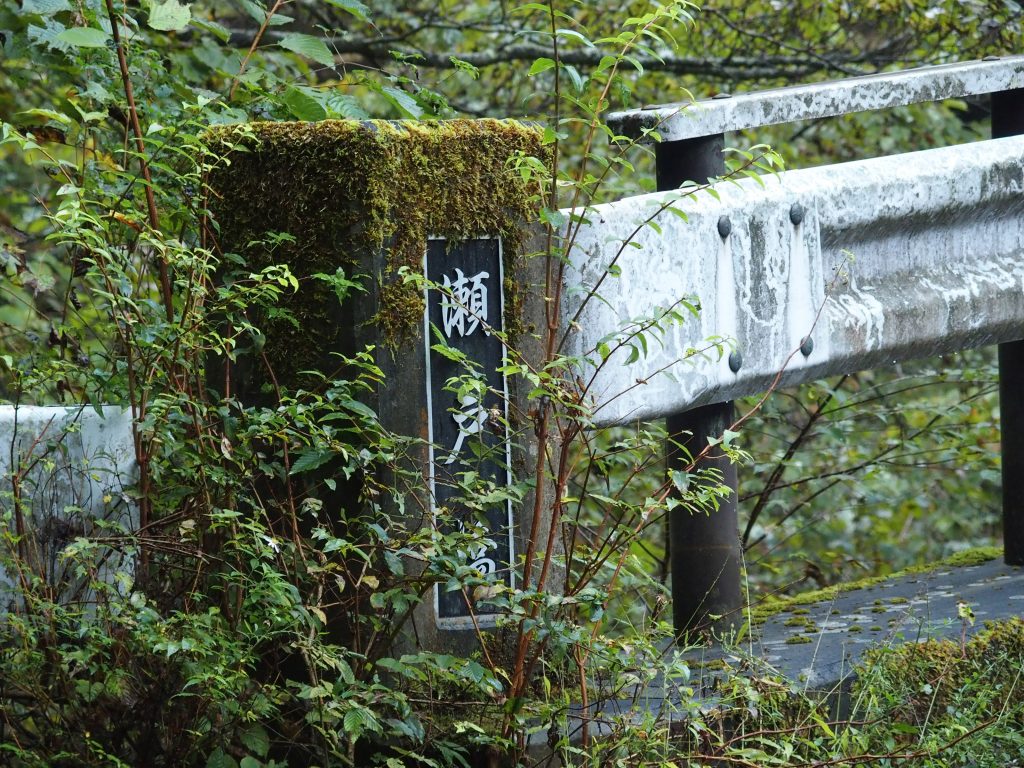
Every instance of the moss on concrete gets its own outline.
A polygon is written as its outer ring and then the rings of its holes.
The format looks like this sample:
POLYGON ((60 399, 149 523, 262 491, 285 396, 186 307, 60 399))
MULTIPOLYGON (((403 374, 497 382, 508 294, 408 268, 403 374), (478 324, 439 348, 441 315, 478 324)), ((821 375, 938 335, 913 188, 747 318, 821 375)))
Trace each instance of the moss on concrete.
POLYGON ((929 722, 931 718, 949 715, 955 720, 962 717, 953 701, 965 698, 981 710, 974 715, 993 717, 1006 712, 1019 712, 1024 703, 1024 686, 1021 679, 1021 669, 1024 664, 1024 619, 1014 618, 987 624, 977 635, 966 639, 929 640, 867 650, 856 679, 855 696, 866 700, 895 702, 903 718, 916 725, 929 722))
MULTIPOLYGON (((840 594, 877 585, 892 579, 919 573, 927 573, 943 568, 972 566, 1002 557, 1002 549, 998 547, 979 547, 958 553, 935 563, 912 567, 887 575, 866 577, 862 579, 790 596, 767 598, 750 609, 752 624, 762 624, 769 618, 783 612, 806 613, 804 606, 833 600, 840 594)), ((906 602, 905 598, 890 598, 891 603, 906 602)))
MULTIPOLYGON (((239 254, 253 271, 277 262, 287 264, 300 280, 301 290, 282 305, 292 318, 264 318, 268 355, 280 381, 292 383, 301 370, 323 369, 326 349, 335 347, 332 330, 344 322, 331 286, 311 278, 318 273, 333 274, 338 267, 367 275, 372 315, 352 321, 373 325, 381 342, 395 351, 417 334, 422 324, 423 303, 419 287, 402 279, 401 268, 420 271, 428 237, 444 237, 450 242, 485 236, 501 236, 507 261, 520 258, 525 223, 533 216, 538 188, 517 174, 512 160, 519 155, 546 157, 539 129, 511 120, 423 122, 345 121, 263 123, 210 129, 210 140, 220 143, 227 161, 209 180, 214 193, 211 203, 222 249, 239 254), (288 233, 289 240, 269 245, 274 233, 288 233)), ((505 296, 508 315, 517 315, 519 300, 515 293, 505 296)), ((506 263, 506 275, 514 274, 513 264, 506 263)))

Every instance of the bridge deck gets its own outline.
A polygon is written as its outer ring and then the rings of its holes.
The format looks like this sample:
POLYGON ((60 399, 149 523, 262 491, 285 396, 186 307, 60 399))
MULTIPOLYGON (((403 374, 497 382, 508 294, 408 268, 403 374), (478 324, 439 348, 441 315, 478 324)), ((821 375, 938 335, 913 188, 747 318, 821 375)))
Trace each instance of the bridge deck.
MULTIPOLYGON (((714 706, 717 675, 722 674, 717 660, 732 660, 734 669, 750 668, 745 659, 761 660, 782 677, 807 691, 835 696, 839 707, 854 678, 854 668, 869 648, 932 639, 960 640, 965 627, 958 614, 958 602, 966 602, 974 612, 975 624, 966 626, 967 638, 982 630, 986 621, 1024 617, 1024 567, 1007 566, 998 558, 975 565, 939 567, 929 571, 896 576, 868 587, 841 592, 833 598, 806 604, 791 604, 758 625, 740 652, 716 647, 690 653, 693 678, 684 684, 695 691, 701 705, 714 706)), ((607 731, 612 718, 631 712, 639 721, 645 712, 657 713, 676 721, 687 711, 679 686, 656 684, 636 692, 635 698, 602 702, 590 709, 591 736, 598 736, 607 731)), ((543 760, 547 749, 540 734, 534 737, 533 754, 543 760)), ((577 731, 572 735, 579 739, 579 710, 573 719, 577 731)), ((755 668, 753 673, 762 674, 767 670, 755 668)))
POLYGON ((977 633, 987 621, 1024 616, 1024 568, 1005 565, 1000 558, 972 566, 942 567, 930 571, 899 576, 868 587, 842 592, 832 599, 804 605, 793 605, 768 618, 757 630, 747 650, 778 670, 785 678, 803 683, 810 690, 832 690, 849 681, 854 667, 868 648, 933 638, 960 639, 965 623, 958 615, 958 603, 965 601, 973 611, 975 622, 966 626, 967 637, 977 633))

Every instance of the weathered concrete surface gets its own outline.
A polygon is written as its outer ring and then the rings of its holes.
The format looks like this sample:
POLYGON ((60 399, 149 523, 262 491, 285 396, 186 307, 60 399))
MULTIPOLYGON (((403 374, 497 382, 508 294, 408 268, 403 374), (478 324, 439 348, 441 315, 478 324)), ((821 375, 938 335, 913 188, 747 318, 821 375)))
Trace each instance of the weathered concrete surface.
POLYGON ((1016 137, 791 172, 717 186, 718 200, 705 192, 693 194, 673 203, 686 219, 662 209, 676 193, 647 194, 592 208, 574 243, 566 276, 567 352, 589 360, 580 373, 585 381, 599 368, 588 394, 598 405, 596 418, 601 425, 658 417, 767 390, 784 369, 783 385, 1021 338, 1024 326, 1024 138, 1016 137), (647 351, 632 365, 625 364, 638 340, 629 334, 658 312, 688 298, 700 307, 699 315, 660 334, 648 329, 647 351), (706 340, 725 338, 742 356, 719 355, 706 340), (601 343, 613 351, 601 364, 601 343), (584 300, 594 290, 601 299, 584 300))
MULTIPOLYGON (((127 491, 137 478, 130 412, 115 406, 103 406, 101 414, 89 407, 0 406, 0 530, 17 535, 19 510, 24 528, 20 552, 14 539, 3 535, 0 545, 0 613, 6 612, 14 602, 18 575, 3 566, 14 555, 30 564, 50 585, 59 586, 67 599, 83 599, 84 581, 70 572, 71 566, 61 557, 67 546, 80 537, 117 536, 118 526, 133 529, 137 523, 136 510, 127 491), (16 503, 16 489, 21 503, 16 503)), ((109 580, 117 570, 131 570, 131 559, 119 548, 104 548, 96 564, 98 577, 109 580)))
POLYGON ((873 586, 841 593, 834 599, 787 610, 769 618, 756 634, 751 651, 789 679, 800 682, 810 690, 831 690, 850 679, 853 666, 862 659, 864 651, 869 648, 935 638, 959 639, 965 631, 968 637, 982 629, 985 621, 1024 616, 1024 568, 1005 565, 1001 560, 993 560, 975 566, 939 568, 933 571, 894 578, 873 586), (968 603, 976 619, 973 625, 958 617, 959 602, 968 603))
POLYGON ((1024 56, 1012 56, 989 61, 978 61, 928 67, 762 91, 723 98, 664 105, 610 114, 607 121, 616 133, 634 139, 644 140, 650 131, 656 131, 663 141, 681 140, 764 126, 829 117, 845 114, 989 93, 1024 87, 1024 56))
MULTIPOLYGON (((834 598, 801 605, 790 605, 753 628, 750 636, 736 652, 718 647, 689 653, 695 677, 689 684, 705 697, 718 673, 714 664, 701 671, 706 662, 732 657, 735 669, 747 667, 744 658, 764 666, 756 672, 772 671, 808 692, 832 693, 847 689, 855 676, 854 669, 869 649, 934 639, 958 640, 971 637, 984 628, 985 622, 1024 616, 1024 567, 1007 566, 999 558, 971 566, 939 567, 931 571, 897 576, 871 586, 838 593, 834 598), (960 618, 958 605, 965 602, 974 613, 974 624, 960 618)), ((663 687, 654 692, 656 698, 679 701, 679 692, 663 687)))

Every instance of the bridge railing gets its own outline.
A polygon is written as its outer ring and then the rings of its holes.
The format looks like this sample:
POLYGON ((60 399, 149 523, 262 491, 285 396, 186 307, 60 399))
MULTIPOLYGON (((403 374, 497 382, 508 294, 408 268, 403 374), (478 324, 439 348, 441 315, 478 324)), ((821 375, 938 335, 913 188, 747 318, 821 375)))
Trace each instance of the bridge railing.
POLYGON ((24 583, 39 577, 62 600, 92 602, 94 579, 113 585, 118 578, 132 578, 135 560, 129 548, 121 546, 127 533, 138 530, 138 511, 131 491, 138 475, 133 438, 131 411, 120 407, 0 405, 0 514, 9 533, 0 552, 0 619, 22 604, 24 583), (113 546, 99 547, 88 557, 90 574, 81 575, 82 558, 67 558, 68 548, 84 538, 101 544, 107 539, 113 546))
MULTIPOLYGON (((658 194, 633 197, 591 209, 574 245, 564 317, 578 317, 569 332, 574 354, 597 356, 598 344, 626 325, 688 297, 701 306, 699 317, 672 330, 630 366, 604 362, 592 391, 603 424, 667 416, 670 435, 669 462, 684 462, 672 445, 684 444, 695 454, 734 421, 733 398, 762 392, 776 383, 791 383, 995 343, 1000 344, 1004 540, 1007 563, 1024 565, 1024 369, 1024 241, 1024 137, 1024 66, 1024 57, 1011 57, 790 87, 687 104, 664 105, 611 115, 608 123, 618 134, 643 141, 655 141, 658 194), (665 192, 725 175, 724 134, 731 131, 992 92, 992 141, 777 174, 716 188, 718 199, 703 193, 673 203, 688 220, 665 212, 656 218, 657 228, 642 226, 666 201, 665 192), (731 355, 693 354, 712 336, 727 338, 731 355), (599 281, 601 301, 580 302, 599 281), (615 279, 600 279, 613 264, 615 279)), ((710 454, 703 463, 719 467, 734 493, 713 516, 695 516, 678 507, 670 522, 673 600, 677 628, 682 632, 707 623, 710 615, 740 618, 741 596, 735 470, 721 454, 710 454)), ((616 353, 624 363, 628 346, 616 353)))

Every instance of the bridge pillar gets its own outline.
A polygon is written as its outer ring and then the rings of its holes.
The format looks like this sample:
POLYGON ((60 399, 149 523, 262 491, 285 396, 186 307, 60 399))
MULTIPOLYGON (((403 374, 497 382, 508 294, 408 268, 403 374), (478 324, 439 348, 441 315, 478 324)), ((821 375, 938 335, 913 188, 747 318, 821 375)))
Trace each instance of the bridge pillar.
MULTIPOLYGON (((1002 452, 1002 491, 1004 558, 1007 565, 1024 565, 1024 339, 999 345, 998 356, 1000 387, 1001 440, 1002 452)), ((992 138, 999 138, 1024 134, 1024 88, 992 93, 992 138)))
MULTIPOLYGON (((669 522, 669 544, 674 626, 681 642, 695 633, 712 629, 722 632, 738 625, 742 619, 741 558, 738 531, 736 467, 717 447, 696 465, 695 470, 717 470, 717 480, 732 489, 729 497, 721 500, 717 511, 707 514, 681 505, 671 512, 669 522)), ((657 187, 660 192, 675 189, 686 181, 704 182, 725 172, 724 134, 656 144, 657 187)), ((707 446, 709 437, 720 438, 736 417, 732 401, 705 406, 670 416, 667 420, 669 439, 667 458, 669 468, 685 466, 689 458, 676 446, 683 446, 694 457, 707 446)))

